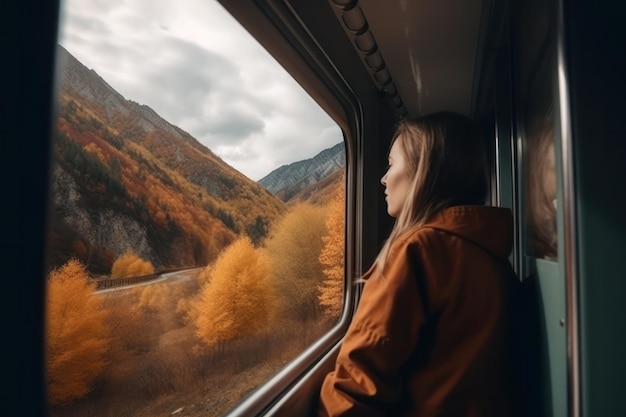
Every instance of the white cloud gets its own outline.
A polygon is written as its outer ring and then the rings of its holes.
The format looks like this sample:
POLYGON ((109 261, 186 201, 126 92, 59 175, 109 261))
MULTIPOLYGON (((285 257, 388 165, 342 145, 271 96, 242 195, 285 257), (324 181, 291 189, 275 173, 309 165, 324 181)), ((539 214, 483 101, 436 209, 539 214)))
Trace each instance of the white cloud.
POLYGON ((86 66, 93 69, 126 98, 149 106, 170 122, 186 130, 230 164, 252 179, 257 180, 281 165, 308 158, 341 141, 342 137, 338 127, 264 49, 214 0, 132 0, 121 2, 102 0, 65 0, 58 42, 86 66))

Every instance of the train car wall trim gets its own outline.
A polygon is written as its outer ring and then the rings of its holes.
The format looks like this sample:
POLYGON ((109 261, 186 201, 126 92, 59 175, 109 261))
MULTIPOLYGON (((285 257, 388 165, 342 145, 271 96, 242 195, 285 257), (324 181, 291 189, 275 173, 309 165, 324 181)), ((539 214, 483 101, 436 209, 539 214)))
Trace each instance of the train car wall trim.
POLYGON ((577 264, 578 260, 576 248, 577 237, 576 228, 576 198, 574 177, 572 135, 572 125, 570 108, 569 83, 566 54, 566 39, 564 17, 563 0, 559 0, 558 5, 557 52, 557 66, 559 109, 561 132, 561 159, 562 163, 564 234, 564 266, 566 289, 566 319, 568 391, 568 400, 569 416, 574 417, 580 417, 580 405, 581 393, 580 389, 579 324, 578 281, 577 264))

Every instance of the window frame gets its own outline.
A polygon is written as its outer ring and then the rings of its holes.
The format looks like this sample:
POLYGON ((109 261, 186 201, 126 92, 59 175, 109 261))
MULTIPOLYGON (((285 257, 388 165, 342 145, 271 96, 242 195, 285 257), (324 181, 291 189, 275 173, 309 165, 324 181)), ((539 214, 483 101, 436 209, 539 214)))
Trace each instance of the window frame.
POLYGON ((359 235, 363 217, 362 208, 357 202, 362 200, 363 157, 362 150, 363 113, 360 101, 304 25, 294 9, 284 2, 276 0, 261 0, 252 4, 245 4, 232 0, 218 0, 225 8, 288 71, 341 128, 346 148, 345 251, 344 296, 342 312, 338 322, 319 339, 290 362, 271 378, 257 388, 224 416, 237 417, 280 414, 283 404, 291 400, 303 385, 311 384, 310 375, 315 375, 332 360, 350 323, 358 301, 360 290, 350 278, 362 275, 362 240, 359 235))

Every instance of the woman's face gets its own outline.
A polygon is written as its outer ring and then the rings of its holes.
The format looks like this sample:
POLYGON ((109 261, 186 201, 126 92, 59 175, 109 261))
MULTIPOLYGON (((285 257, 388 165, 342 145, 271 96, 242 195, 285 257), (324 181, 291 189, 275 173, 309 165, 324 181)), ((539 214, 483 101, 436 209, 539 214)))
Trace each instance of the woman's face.
POLYGON ((388 214, 393 217, 397 217, 400 213, 408 195, 411 179, 408 170, 403 148, 400 140, 395 140, 390 151, 388 159, 388 168, 386 174, 381 178, 381 182, 385 187, 385 191, 388 214))

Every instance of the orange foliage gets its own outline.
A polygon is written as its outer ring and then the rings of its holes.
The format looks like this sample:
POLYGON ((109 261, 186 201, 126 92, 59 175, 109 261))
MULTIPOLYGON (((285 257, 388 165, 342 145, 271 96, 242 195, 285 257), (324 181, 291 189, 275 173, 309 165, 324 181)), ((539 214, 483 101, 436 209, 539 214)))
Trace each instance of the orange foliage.
POLYGON ((106 355, 109 349, 109 332, 105 326, 106 314, 102 307, 101 300, 93 294, 94 287, 89 284, 86 269, 78 260, 71 259, 66 264, 50 273, 48 280, 46 327, 47 347, 47 377, 49 401, 52 404, 66 403, 84 396, 90 391, 92 383, 105 368, 107 363, 106 355))
POLYGON ((133 293, 138 295, 138 300, 137 307, 146 310, 153 310, 157 311, 163 308, 167 301, 171 291, 168 285, 151 284, 153 285, 138 286, 133 289, 133 293))
MULTIPOLYGON (((100 183, 90 185, 90 192, 108 193, 114 205, 130 209, 144 221, 150 221, 168 239, 175 233, 185 238, 178 238, 170 247, 170 257, 177 260, 179 265, 191 265, 207 263, 215 259, 220 251, 234 240, 238 234, 255 225, 260 217, 267 225, 280 215, 284 207, 283 203, 241 174, 229 168, 210 151, 189 141, 164 140, 165 132, 154 133, 146 131, 138 125, 134 116, 118 114, 113 120, 87 102, 64 91, 59 100, 61 107, 60 116, 57 120, 57 130, 70 141, 76 143, 83 152, 97 156, 102 162, 100 183), (194 182, 191 178, 208 178, 212 178, 210 187, 194 182), (228 213, 227 219, 219 217, 218 213, 228 213)), ((70 159, 66 164, 71 165, 76 161, 70 159)))
POLYGON ((111 278, 120 278, 141 276, 154 274, 155 270, 151 262, 142 259, 132 251, 128 251, 116 259, 111 268, 111 278))
POLYGON ((210 264, 203 269, 203 270, 198 273, 197 279, 200 283, 200 285, 202 285, 210 283, 210 280, 212 272, 214 268, 214 264, 210 264))
POLYGON ((280 301, 281 312, 283 317, 304 320, 318 317, 319 306, 317 300, 318 287, 324 277, 321 264, 318 259, 323 245, 322 238, 326 233, 326 228, 325 224, 327 209, 309 204, 301 203, 293 207, 289 213, 275 225, 270 237, 266 242, 266 249, 272 265, 272 279, 280 301))
POLYGON ((323 272, 325 277, 319 288, 318 300, 326 316, 333 318, 338 318, 341 311, 344 280, 345 227, 345 209, 344 194, 343 190, 339 190, 331 203, 330 213, 326 223, 328 230, 328 234, 323 239, 324 245, 319 257, 319 261, 324 267, 323 272))
POLYGON ((105 157, 100 147, 99 146, 92 142, 85 146, 85 151, 86 151, 93 154, 97 156, 100 161, 104 164, 108 163, 107 162, 105 157))
POLYGON ((269 280, 270 266, 267 257, 259 250, 254 248, 249 238, 245 237, 236 241, 220 255, 210 273, 210 277, 205 281, 198 297, 191 305, 188 313, 190 321, 195 324, 197 337, 210 346, 257 333, 268 325, 273 314, 274 298, 269 280))

